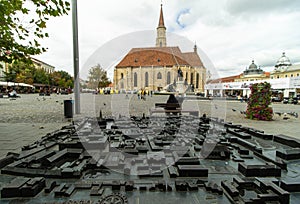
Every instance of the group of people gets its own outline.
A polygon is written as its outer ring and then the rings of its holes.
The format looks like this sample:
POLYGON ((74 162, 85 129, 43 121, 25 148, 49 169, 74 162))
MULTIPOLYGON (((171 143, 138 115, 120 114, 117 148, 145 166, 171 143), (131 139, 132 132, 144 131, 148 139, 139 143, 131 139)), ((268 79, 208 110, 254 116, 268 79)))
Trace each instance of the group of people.
POLYGON ((137 93, 138 99, 145 100, 146 100, 146 95, 151 96, 151 98, 153 93, 154 92, 150 91, 144 89, 142 89, 137 93))
POLYGON ((237 97, 240 102, 245 102, 243 101, 247 102, 248 100, 248 98, 246 94, 244 97, 240 95, 237 96, 239 97, 237 97))

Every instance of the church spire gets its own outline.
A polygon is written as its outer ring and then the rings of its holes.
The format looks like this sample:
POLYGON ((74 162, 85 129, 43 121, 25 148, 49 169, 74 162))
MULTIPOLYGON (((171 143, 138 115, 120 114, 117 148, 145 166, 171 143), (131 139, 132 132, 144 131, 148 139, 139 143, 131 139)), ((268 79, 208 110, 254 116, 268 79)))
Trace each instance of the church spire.
POLYGON ((158 27, 157 28, 156 47, 166 47, 166 28, 164 24, 163 10, 162 5, 161 3, 161 5, 160 14, 158 27))
POLYGON ((162 3, 161 6, 160 15, 158 27, 162 27, 165 28, 164 21, 163 12, 162 3))

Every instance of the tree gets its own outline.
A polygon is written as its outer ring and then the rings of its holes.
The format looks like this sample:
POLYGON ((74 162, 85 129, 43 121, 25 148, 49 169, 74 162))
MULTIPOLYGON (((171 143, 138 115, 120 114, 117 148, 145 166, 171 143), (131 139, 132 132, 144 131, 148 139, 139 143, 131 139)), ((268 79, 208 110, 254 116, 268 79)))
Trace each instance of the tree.
POLYGON ((9 66, 9 71, 4 73, 5 75, 5 79, 6 81, 31 84, 35 83, 53 86, 57 86, 62 88, 66 88, 73 87, 74 81, 73 83, 73 78, 68 72, 64 71, 55 71, 52 73, 48 73, 43 69, 35 68, 33 64, 27 64, 23 62, 19 61, 16 61, 16 62, 10 65, 9 66))
POLYGON ((43 38, 49 37, 49 33, 45 32, 46 24, 50 17, 56 17, 66 15, 70 9, 70 3, 65 0, 1 0, 0 3, 0 61, 11 63, 15 61, 32 62, 28 55, 38 55, 47 50, 38 41, 43 38))
POLYGON ((52 73, 51 72, 50 77, 51 85, 56 86, 63 88, 66 88, 73 87, 74 82, 73 78, 68 72, 64 71, 56 71, 52 73))
POLYGON ((5 80, 8 81, 20 83, 25 83, 32 84, 33 82, 33 75, 35 71, 33 65, 31 64, 26 64, 20 61, 21 62, 16 62, 12 64, 10 64, 8 68, 8 72, 4 72, 5 76, 5 80))
POLYGON ((42 69, 35 69, 34 78, 34 83, 44 84, 48 84, 46 85, 50 84, 50 82, 49 78, 50 78, 48 73, 47 73, 42 69))
POLYGON ((95 89, 98 88, 104 88, 108 86, 111 82, 110 81, 107 77, 107 72, 102 68, 100 64, 97 64, 97 65, 93 67, 89 70, 89 74, 88 78, 89 82, 89 88, 95 89))

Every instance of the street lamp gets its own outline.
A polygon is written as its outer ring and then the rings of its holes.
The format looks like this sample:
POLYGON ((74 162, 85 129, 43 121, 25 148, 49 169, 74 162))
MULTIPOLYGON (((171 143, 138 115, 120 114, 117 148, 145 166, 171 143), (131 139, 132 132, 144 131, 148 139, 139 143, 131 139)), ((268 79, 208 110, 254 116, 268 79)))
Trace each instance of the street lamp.
POLYGON ((79 73, 79 57, 78 38, 78 27, 77 8, 77 0, 72 0, 72 14, 73 32, 73 51, 74 75, 74 87, 75 105, 75 112, 76 114, 80 114, 80 92, 79 73))

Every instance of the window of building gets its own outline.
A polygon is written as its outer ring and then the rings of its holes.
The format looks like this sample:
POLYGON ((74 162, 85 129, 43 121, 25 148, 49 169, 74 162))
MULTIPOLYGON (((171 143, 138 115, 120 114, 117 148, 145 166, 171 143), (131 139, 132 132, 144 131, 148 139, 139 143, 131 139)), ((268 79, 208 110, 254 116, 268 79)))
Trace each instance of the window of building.
POLYGON ((199 88, 199 73, 197 73, 196 76, 196 88, 199 88))
POLYGON ((124 77, 123 73, 121 73, 121 79, 125 78, 124 77))
POLYGON ((291 74, 291 77, 293 77, 293 74, 291 74))
POLYGON ((299 73, 297 73, 297 76, 299 76, 299 73))
POLYGON ((157 75, 157 79, 162 79, 162 74, 159 72, 157 75))
POLYGON ((171 84, 171 75, 169 71, 167 74, 167 84, 171 84))
POLYGON ((193 73, 191 73, 190 84, 193 84, 193 73))
POLYGON ((288 76, 289 75, 285 75, 286 79, 288 76))
POLYGON ((145 75, 145 87, 148 87, 149 85, 148 72, 146 72, 145 75))
POLYGON ((134 87, 137 87, 137 73, 135 71, 134 76, 134 87))
POLYGON ((185 77, 187 81, 188 79, 188 72, 186 72, 186 77, 185 77))
POLYGON ((276 77, 279 78, 279 75, 276 77))

